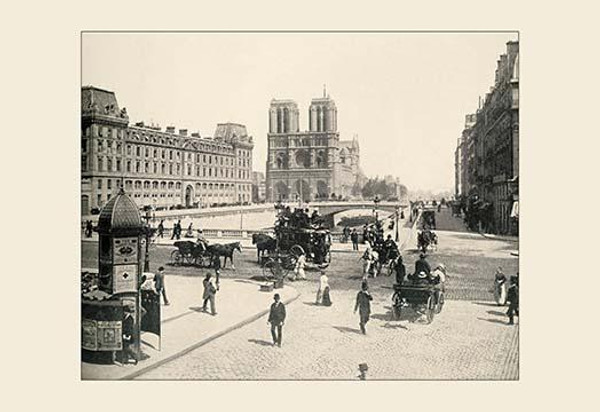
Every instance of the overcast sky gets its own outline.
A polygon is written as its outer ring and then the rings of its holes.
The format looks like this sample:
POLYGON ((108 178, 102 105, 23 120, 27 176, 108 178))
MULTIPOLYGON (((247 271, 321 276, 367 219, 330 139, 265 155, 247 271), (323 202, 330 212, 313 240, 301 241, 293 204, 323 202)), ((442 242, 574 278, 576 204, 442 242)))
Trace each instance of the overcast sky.
POLYGON ((354 134, 358 135, 361 153, 361 167, 368 176, 393 174, 411 189, 446 190, 454 186, 454 150, 464 124, 464 115, 476 111, 479 96, 483 96, 493 84, 497 58, 506 51, 506 41, 518 39, 515 33, 238 33, 85 33, 82 37, 82 85, 91 85, 115 91, 120 107, 127 107, 131 122, 156 123, 163 127, 171 125, 212 136, 217 123, 230 121, 245 124, 254 141, 254 170, 265 171, 269 103, 272 98, 290 98, 298 103, 300 110, 300 130, 308 129, 307 113, 311 98, 323 96, 323 84, 338 107, 338 126, 341 139, 352 139, 354 134))

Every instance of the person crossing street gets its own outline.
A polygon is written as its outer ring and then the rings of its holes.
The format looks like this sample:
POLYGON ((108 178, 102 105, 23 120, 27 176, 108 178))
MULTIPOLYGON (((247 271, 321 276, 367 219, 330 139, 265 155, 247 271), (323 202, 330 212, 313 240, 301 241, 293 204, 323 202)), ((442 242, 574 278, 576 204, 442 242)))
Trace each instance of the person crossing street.
POLYGON ((280 300, 280 296, 277 292, 274 296, 274 302, 271 306, 269 316, 267 323, 271 324, 271 333, 273 341, 273 346, 278 345, 276 346, 281 347, 282 341, 282 330, 286 317, 286 309, 284 304, 280 300))
POLYGON ((359 323, 362 334, 366 334, 366 323, 370 320, 371 306, 370 302, 374 299, 368 291, 368 285, 366 281, 362 281, 361 289, 357 294, 354 312, 355 314, 358 309, 360 319, 359 323))

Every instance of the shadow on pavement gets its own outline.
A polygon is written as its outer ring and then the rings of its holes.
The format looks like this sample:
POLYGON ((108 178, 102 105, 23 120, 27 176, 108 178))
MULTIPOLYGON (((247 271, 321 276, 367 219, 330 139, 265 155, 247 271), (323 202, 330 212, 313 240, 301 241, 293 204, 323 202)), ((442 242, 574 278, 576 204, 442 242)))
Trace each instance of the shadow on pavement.
POLYGON ((360 330, 358 329, 342 326, 333 326, 333 328, 343 333, 351 333, 362 334, 360 330))
POLYGON ((505 312, 495 311, 491 310, 486 312, 487 313, 491 315, 502 316, 507 316, 505 312))
POLYGON ((486 319, 478 317, 477 319, 480 320, 486 321, 491 323, 495 323, 504 325, 508 325, 508 322, 505 320, 501 320, 494 318, 490 318, 486 319))
POLYGON ((385 321, 389 323, 391 321, 408 321, 413 323, 420 319, 422 315, 409 308, 403 308, 398 319, 394 318, 391 311, 385 314, 373 314, 370 316, 374 319, 385 321))
POLYGON ((387 322, 381 327, 388 329, 403 329, 407 330, 409 329, 405 326, 399 323, 393 324, 395 323, 387 322))
POLYGON ((303 302, 304 305, 311 306, 324 306, 319 304, 318 304, 314 302, 303 302))
POLYGON ((264 340, 256 339, 248 339, 248 342, 263 346, 272 346, 274 345, 270 342, 264 340))
POLYGON ((500 306, 493 302, 473 302, 471 303, 476 305, 483 306, 487 306, 496 307, 500 307, 500 306))

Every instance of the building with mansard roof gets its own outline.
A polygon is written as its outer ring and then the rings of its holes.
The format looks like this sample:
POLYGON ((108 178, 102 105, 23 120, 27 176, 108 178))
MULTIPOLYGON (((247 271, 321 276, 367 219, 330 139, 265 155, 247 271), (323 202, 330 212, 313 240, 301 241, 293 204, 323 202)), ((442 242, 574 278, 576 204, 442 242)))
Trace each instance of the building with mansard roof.
POLYGON ((126 108, 120 108, 114 92, 91 86, 82 87, 81 128, 81 202, 82 214, 89 214, 92 209, 100 209, 109 199, 117 194, 121 185, 140 207, 149 206, 158 210, 179 207, 203 207, 218 204, 237 204, 251 202, 252 190, 252 162, 253 140, 248 134, 245 126, 237 123, 218 123, 213 137, 203 137, 198 133, 190 133, 185 129, 176 130, 172 125, 164 130, 156 126, 148 126, 143 123, 130 124, 126 108))
POLYGON ((360 150, 358 141, 355 136, 352 140, 341 140, 337 127, 337 108, 334 101, 324 92, 323 97, 312 99, 308 112, 308 131, 300 131, 300 114, 297 103, 292 100, 271 100, 269 112, 268 155, 266 174, 266 196, 269 201, 283 201, 298 200, 303 201, 322 200, 337 197, 345 198, 351 196, 352 187, 359 178, 360 172, 359 164, 360 150))

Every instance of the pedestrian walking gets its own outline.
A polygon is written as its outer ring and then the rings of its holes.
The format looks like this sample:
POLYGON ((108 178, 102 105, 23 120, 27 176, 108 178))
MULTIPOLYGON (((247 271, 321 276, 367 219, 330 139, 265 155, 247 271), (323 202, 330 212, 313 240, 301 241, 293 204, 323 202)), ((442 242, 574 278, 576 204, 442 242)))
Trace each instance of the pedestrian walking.
POLYGON ((399 255, 394 265, 394 269, 396 277, 396 284, 402 284, 403 281, 406 276, 406 268, 403 262, 403 259, 401 255, 399 255))
POLYGON ((161 219, 160 223, 159 223, 157 232, 157 237, 163 238, 164 230, 164 219, 161 219))
POLYGON ((359 380, 366 380, 366 374, 368 370, 368 366, 366 363, 362 363, 358 365, 359 367, 359 374, 358 376, 359 380))
POLYGON ((508 324, 513 326, 514 322, 514 315, 519 316, 519 299, 518 276, 511 276, 510 281, 510 285, 508 289, 507 296, 507 300, 509 303, 509 307, 507 313, 509 320, 508 324))
POLYGON ((205 278, 203 281, 204 292, 203 293, 203 304, 202 311, 205 312, 207 311, 207 305, 210 301, 211 313, 214 317, 217 314, 216 309, 215 301, 215 297, 217 289, 212 279, 211 273, 207 273, 205 278))
POLYGON ((276 346, 281 347, 282 341, 282 329, 285 321, 286 315, 286 310, 284 304, 280 300, 280 296, 277 292, 274 296, 274 302, 271 306, 269 315, 268 322, 271 326, 271 333, 273 341, 273 346, 278 345, 276 346))
POLYGON ((166 290, 165 279, 164 266, 163 268, 162 266, 158 268, 158 272, 155 277, 154 279, 155 289, 160 296, 162 294, 163 299, 166 306, 170 305, 170 303, 167 297, 166 290))
POLYGON ((174 223, 173 226, 171 240, 175 239, 177 235, 177 223, 174 223))
POLYGON ((301 253, 297 260, 294 270, 294 279, 292 280, 306 280, 305 270, 306 258, 304 253, 301 253))
POLYGON ((321 275, 319 281, 319 286, 316 297, 316 304, 322 304, 326 306, 330 306, 331 304, 329 293, 329 289, 328 278, 325 272, 321 270, 321 275), (327 295, 327 300, 325 297, 325 292, 327 295), (328 300, 329 302, 325 301, 328 300))
POLYGON ((93 225, 92 221, 91 220, 87 220, 86 222, 86 226, 85 233, 86 237, 88 238, 92 237, 93 225))
POLYGON ((181 220, 178 220, 177 224, 176 225, 176 238, 178 241, 181 237, 182 228, 181 224, 181 220))
POLYGON ((359 237, 357 232, 356 229, 353 229, 350 236, 352 243, 353 249, 354 251, 358 251, 358 239, 359 237))
POLYGON ((123 307, 124 313, 124 318, 122 322, 122 330, 123 348, 122 355, 124 364, 128 364, 131 358, 136 366, 138 362, 136 348, 137 336, 135 332, 133 313, 135 308, 130 305, 126 305, 123 307))
POLYGON ((362 281, 361 289, 357 294, 355 307, 354 312, 355 314, 358 309, 360 320, 360 329, 363 334, 366 334, 366 323, 370 320, 371 306, 370 302, 374 299, 368 291, 368 285, 366 281, 362 281))

